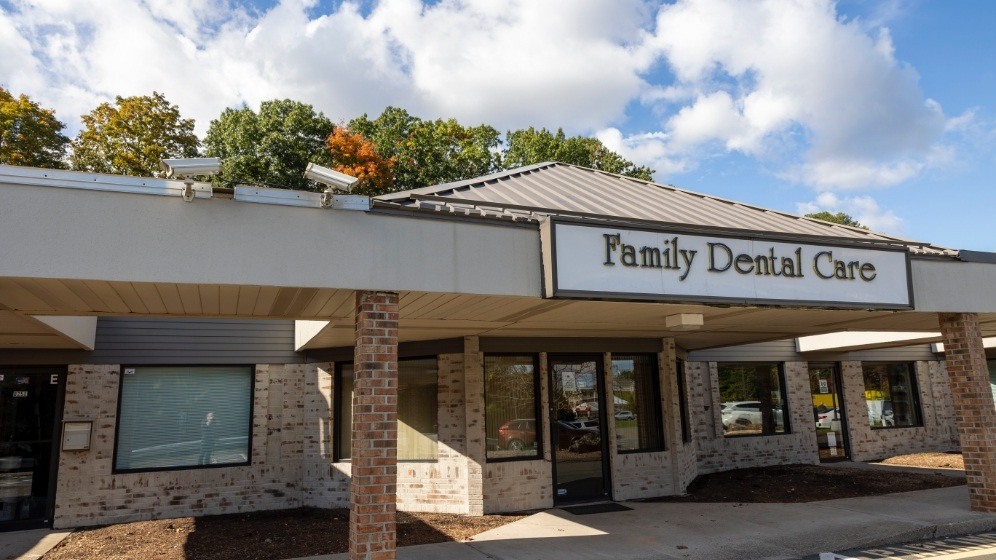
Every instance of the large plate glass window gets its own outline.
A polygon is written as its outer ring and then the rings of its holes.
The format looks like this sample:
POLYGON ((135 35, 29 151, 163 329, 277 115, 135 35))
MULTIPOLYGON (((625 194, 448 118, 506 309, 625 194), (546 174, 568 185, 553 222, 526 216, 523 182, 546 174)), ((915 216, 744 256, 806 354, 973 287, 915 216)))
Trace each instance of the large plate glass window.
POLYGON ((114 467, 116 471, 148 470, 240 465, 247 465, 250 461, 250 446, 253 374, 252 366, 151 367, 124 367, 121 376, 120 401, 114 467))
POLYGON ((664 448, 661 423, 662 419, 658 369, 652 355, 643 354, 635 355, 622 355, 612 354, 612 376, 614 411, 617 451, 622 452, 647 451, 658 451, 664 448))
POLYGON ((780 366, 776 363, 718 363, 718 373, 722 421, 725 437, 768 435, 788 433, 787 406, 785 401, 784 384, 780 366))
POLYGON ((865 395, 869 424, 873 429, 921 426, 921 421, 916 380, 911 363, 863 363, 865 395))
MULTIPOLYGON (((436 461, 438 454, 438 429, 437 414, 438 368, 436 358, 398 360, 398 439, 397 460, 402 461, 436 461)), ((354 374, 353 364, 341 364, 336 381, 338 420, 336 456, 338 460, 348 460, 351 456, 351 439, 354 374)))
POLYGON ((537 458, 541 451, 537 410, 538 381, 535 357, 530 355, 486 355, 484 360, 485 368, 485 392, 487 460, 537 458))

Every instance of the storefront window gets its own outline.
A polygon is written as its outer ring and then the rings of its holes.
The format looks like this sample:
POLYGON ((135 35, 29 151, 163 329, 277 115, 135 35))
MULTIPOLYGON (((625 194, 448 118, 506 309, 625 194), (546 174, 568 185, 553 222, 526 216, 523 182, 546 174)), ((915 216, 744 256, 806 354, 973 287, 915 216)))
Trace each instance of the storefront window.
POLYGON ((249 435, 251 430, 252 366, 215 366, 211 367, 125 367, 122 372, 114 470, 119 471, 149 470, 228 465, 244 465, 249 463, 249 435))
MULTIPOLYGON (((438 391, 438 366, 435 358, 398 360, 398 408, 397 421, 398 439, 397 460, 402 461, 436 461, 438 454, 437 395, 438 391)), ((354 384, 354 373, 353 364, 342 364, 339 368, 336 384, 338 421, 336 455, 337 460, 348 460, 351 456, 352 405, 354 384)))
POLYGON ((540 451, 540 444, 537 408, 537 381, 535 357, 528 355, 485 355, 485 392, 487 455, 488 460, 527 458, 538 458, 540 451))
POLYGON ((655 361, 651 355, 612 355, 612 377, 617 450, 621 452, 640 451, 655 451, 663 449, 661 422, 660 394, 657 369, 655 361))
POLYGON ((876 364, 864 363, 863 368, 865 395, 869 423, 872 428, 886 428, 920 426, 921 422, 915 377, 911 364, 906 363, 890 364, 876 364))
POLYGON ((779 365, 774 363, 740 364, 719 363, 718 370, 722 421, 725 437, 784 434, 788 433, 787 420, 787 408, 784 395, 782 374, 779 365))

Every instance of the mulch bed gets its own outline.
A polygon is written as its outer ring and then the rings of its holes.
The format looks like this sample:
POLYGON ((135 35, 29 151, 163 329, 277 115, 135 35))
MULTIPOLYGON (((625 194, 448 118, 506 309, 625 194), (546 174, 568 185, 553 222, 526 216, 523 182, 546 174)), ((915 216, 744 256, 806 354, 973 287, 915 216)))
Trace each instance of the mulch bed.
MULTIPOLYGON (((43 560, 132 560, 136 559, 193 560, 276 560, 346 552, 348 548, 348 509, 329 510, 310 508, 227 515, 137 522, 78 530, 45 556, 43 560)), ((524 514, 490 515, 481 517, 398 512, 398 546, 467 540, 474 535, 522 518, 524 514)))
POLYGON ((809 465, 783 465, 770 467, 742 469, 699 476, 688 488, 688 495, 656 498, 649 501, 715 503, 722 502, 765 503, 802 503, 834 499, 858 497, 964 485, 966 479, 946 476, 938 473, 917 473, 809 465))
MULTIPOLYGON (((348 547, 348 510, 343 510, 300 509, 138 522, 78 530, 45 556, 43 560, 119 560, 148 559, 179 560, 276 560, 346 552, 348 547)), ((785 465, 730 471, 700 476, 692 483, 687 496, 656 498, 651 501, 689 502, 798 503, 964 485, 966 480, 929 472, 898 472, 886 470, 823 467, 814 465, 785 465)), ((403 546, 451 541, 465 541, 477 534, 523 518, 525 514, 492 515, 480 517, 398 512, 398 545, 403 546)), ((958 459, 949 454, 943 454, 943 460, 925 455, 895 459, 903 464, 937 467, 936 462, 948 463, 958 459)))

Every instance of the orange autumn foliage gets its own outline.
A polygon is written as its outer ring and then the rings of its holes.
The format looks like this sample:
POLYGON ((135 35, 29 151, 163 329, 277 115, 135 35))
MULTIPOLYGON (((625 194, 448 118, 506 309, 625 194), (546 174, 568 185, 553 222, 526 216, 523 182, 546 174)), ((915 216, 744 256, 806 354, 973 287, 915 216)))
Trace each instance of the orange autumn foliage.
POLYGON ((395 158, 384 158, 378 154, 373 144, 361 134, 350 131, 348 127, 341 125, 334 128, 326 143, 332 157, 333 169, 357 178, 359 182, 353 187, 352 192, 357 194, 376 195, 390 192, 394 182, 392 170, 395 163, 395 158))

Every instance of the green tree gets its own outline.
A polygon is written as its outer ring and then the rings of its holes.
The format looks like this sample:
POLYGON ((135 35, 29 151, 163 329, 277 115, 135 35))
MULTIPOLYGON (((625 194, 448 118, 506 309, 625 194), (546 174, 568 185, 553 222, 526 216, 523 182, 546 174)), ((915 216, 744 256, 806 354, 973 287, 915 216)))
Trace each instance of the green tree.
POLYGON ((806 217, 843 225, 865 229, 869 229, 867 227, 859 223, 858 221, 848 214, 843 212, 832 213, 828 211, 820 211, 820 212, 805 214, 806 217))
POLYGON ((16 98, 7 90, 0 86, 0 163, 12 165, 30 166, 48 168, 64 168, 66 150, 70 139, 61 133, 65 125, 55 118, 54 111, 42 108, 23 94, 16 98))
POLYGON ((599 139, 581 136, 567 137, 561 128, 555 134, 545 128, 539 129, 531 128, 511 131, 506 134, 506 146, 503 156, 503 166, 507 169, 549 161, 558 161, 651 181, 654 171, 648 167, 636 165, 606 147, 599 139))
POLYGON ((500 169, 500 133, 491 126, 464 127, 454 119, 429 121, 420 119, 399 108, 388 107, 376 119, 371 119, 365 114, 349 122, 348 128, 370 140, 381 157, 394 160, 393 175, 393 190, 405 190, 454 181, 488 174, 500 169))
POLYGON ((218 179, 230 183, 245 182, 303 190, 325 190, 304 179, 303 174, 309 161, 326 167, 332 164, 331 154, 326 150, 326 140, 333 131, 333 123, 310 105, 288 99, 263 101, 258 113, 245 106, 238 109, 226 109, 218 119, 211 121, 204 144, 208 156, 222 158, 222 169, 218 179))
POLYGON ((194 133, 194 120, 181 118, 178 106, 170 104, 163 94, 154 91, 152 96, 116 97, 114 105, 103 103, 88 114, 81 117, 84 128, 73 142, 70 162, 74 169, 93 172, 160 177, 163 173, 159 165, 161 159, 197 157, 199 141, 194 133))

